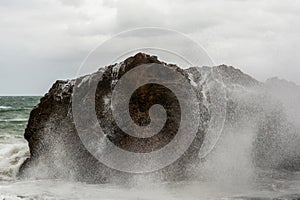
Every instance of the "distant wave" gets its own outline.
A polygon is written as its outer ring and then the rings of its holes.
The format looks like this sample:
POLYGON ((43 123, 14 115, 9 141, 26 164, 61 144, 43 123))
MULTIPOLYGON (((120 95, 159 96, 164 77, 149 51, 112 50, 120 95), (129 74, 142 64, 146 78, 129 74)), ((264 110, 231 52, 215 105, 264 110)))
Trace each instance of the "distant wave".
POLYGON ((8 106, 0 106, 0 110, 12 109, 12 107, 8 106))
POLYGON ((33 108, 23 107, 19 108, 15 108, 8 106, 0 106, 0 113, 8 112, 17 111, 27 111, 32 109, 33 108))
POLYGON ((25 122, 29 120, 26 118, 16 118, 14 119, 0 119, 0 122, 25 122))

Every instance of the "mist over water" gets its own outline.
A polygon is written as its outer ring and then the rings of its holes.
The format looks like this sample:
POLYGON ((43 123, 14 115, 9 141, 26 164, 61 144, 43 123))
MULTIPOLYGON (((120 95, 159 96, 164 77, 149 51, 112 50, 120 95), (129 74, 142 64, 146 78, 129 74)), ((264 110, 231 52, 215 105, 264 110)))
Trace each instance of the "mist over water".
MULTIPOLYGON (((226 117, 226 122, 221 137, 212 152, 198 163, 188 166, 189 181, 171 182, 160 182, 160 175, 134 175, 132 179, 123 184, 118 181, 118 177, 113 177, 117 180, 108 184, 96 185, 70 181, 54 180, 36 180, 32 178, 28 180, 18 180, 16 176, 18 168, 29 155, 27 144, 23 136, 30 110, 38 103, 40 97, 0 97, 0 199, 276 199, 295 199, 300 197, 300 173, 288 171, 285 167, 280 168, 285 163, 297 162, 300 153, 299 144, 299 107, 300 90, 298 86, 292 87, 289 84, 280 89, 275 83, 268 82, 265 88, 242 88, 230 87, 226 88, 228 100, 227 104, 228 110, 226 117), (273 124, 277 131, 275 135, 268 135, 260 131, 273 124), (266 164, 266 168, 258 167, 260 161, 266 164), (261 136, 265 139, 258 140, 261 136)), ((54 141, 57 147, 57 157, 64 148, 60 143, 54 141)), ((70 172, 60 171, 60 173, 73 173, 71 168, 70 172)), ((35 174, 38 179, 43 174, 35 174)), ((37 173, 33 168, 32 173, 37 173)))

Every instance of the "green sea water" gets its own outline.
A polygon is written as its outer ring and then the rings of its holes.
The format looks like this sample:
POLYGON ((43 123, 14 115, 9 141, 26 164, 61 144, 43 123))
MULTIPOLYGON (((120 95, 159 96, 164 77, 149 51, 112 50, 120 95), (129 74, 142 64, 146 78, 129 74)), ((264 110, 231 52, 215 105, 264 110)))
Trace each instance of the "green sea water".
POLYGON ((29 117, 30 113, 34 106, 38 104, 40 97, 34 96, 1 96, 0 99, 0 143, 2 143, 9 139, 18 138, 23 138, 24 131, 26 127, 29 117))
POLYGON ((16 180, 16 176, 19 167, 29 155, 29 150, 27 142, 24 138, 25 127, 26 128, 30 113, 34 106, 38 104, 40 97, 26 96, 0 96, 0 184, 6 184, 7 181, 11 181, 16 180))

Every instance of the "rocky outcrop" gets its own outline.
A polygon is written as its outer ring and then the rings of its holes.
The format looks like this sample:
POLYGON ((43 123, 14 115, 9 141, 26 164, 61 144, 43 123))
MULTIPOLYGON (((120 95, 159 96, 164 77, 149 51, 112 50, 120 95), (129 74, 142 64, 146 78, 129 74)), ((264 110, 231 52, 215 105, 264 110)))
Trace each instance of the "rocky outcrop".
MULTIPOLYGON (((155 104, 160 104, 165 108, 167 115, 167 121, 161 132, 153 137, 140 139, 131 136, 123 132, 116 124, 113 118, 111 109, 106 103, 110 100, 113 88, 117 81, 128 71, 142 64, 155 63, 161 64, 170 69, 178 72, 189 81, 187 72, 174 65, 163 63, 157 59, 157 57, 140 53, 119 64, 112 65, 101 69, 93 74, 78 78, 77 80, 63 81, 57 81, 46 95, 41 100, 39 104, 32 110, 28 124, 25 133, 25 139, 29 142, 30 156, 20 168, 20 176, 40 178, 63 178, 95 183, 112 181, 113 179, 126 180, 132 175, 108 168, 89 153, 82 143, 76 131, 72 113, 72 97, 75 81, 78 81, 77 87, 81 88, 80 98, 84 100, 90 100, 94 96, 88 91, 89 84, 94 81, 98 82, 95 99, 95 107, 98 120, 107 138, 117 146, 127 151, 136 152, 149 152, 158 149, 167 144, 173 139, 177 131, 180 121, 180 108, 176 99, 173 93, 163 88, 153 85, 146 85, 138 89, 131 98, 129 106, 130 113, 135 123, 141 126, 145 125, 149 123, 149 115, 148 111, 151 106, 155 104)), ((205 133, 205 126, 210 118, 206 108, 202 103, 202 96, 201 89, 195 89, 198 96, 199 106, 202 107, 201 120, 201 125, 196 137, 188 150, 183 154, 181 158, 171 165, 159 171, 155 172, 160 178, 168 180, 179 179, 187 177, 186 168, 190 163, 195 162, 198 158, 198 152, 201 146, 205 133)), ((89 113, 82 113, 82 115, 89 115, 89 113)), ((177 80, 173 80, 175 85, 177 80)), ((131 81, 140 81, 137 79, 131 81)))
MULTIPOLYGON (((108 103, 111 99, 111 95, 117 81, 130 70, 142 64, 155 63, 162 64, 169 69, 177 71, 190 82, 197 94, 197 100, 201 109, 199 129, 197 135, 189 149, 173 164, 161 170, 151 173, 164 180, 181 180, 189 177, 189 166, 200 161, 198 154, 204 139, 212 114, 212 90, 208 87, 215 82, 219 83, 225 92, 226 119, 222 135, 231 134, 239 135, 253 133, 251 139, 253 148, 252 153, 253 162, 257 167, 296 170, 300 170, 299 134, 299 129, 287 116, 288 114, 280 99, 275 96, 269 80, 266 84, 260 82, 238 70, 230 66, 222 65, 215 67, 195 67, 184 70, 174 65, 164 63, 158 60, 157 57, 140 53, 127 59, 121 63, 102 68, 93 74, 68 81, 57 81, 32 111, 24 136, 28 142, 30 150, 30 156, 21 167, 19 173, 21 177, 48 178, 62 178, 94 183, 101 183, 115 181, 122 181, 130 179, 133 175, 109 168, 97 160, 83 145, 76 130, 72 113, 72 98, 75 82, 79 82, 78 86, 84 91, 79 96, 84 100, 90 100, 93 95, 89 93, 88 86, 96 80, 98 84, 95 99, 95 109, 99 123, 108 139, 117 146, 127 151, 138 152, 148 152, 158 149, 167 144, 174 138, 180 122, 180 108, 173 93, 164 88, 155 85, 145 86, 136 91, 131 98, 129 108, 131 116, 134 122, 141 126, 147 125, 150 121, 148 110, 152 105, 157 104, 164 106, 167 114, 167 122, 161 133, 149 138, 141 140, 126 134, 117 126, 108 103), (152 92, 153 86, 156 92, 152 92)), ((83 116, 90 113, 82 113, 83 116)))

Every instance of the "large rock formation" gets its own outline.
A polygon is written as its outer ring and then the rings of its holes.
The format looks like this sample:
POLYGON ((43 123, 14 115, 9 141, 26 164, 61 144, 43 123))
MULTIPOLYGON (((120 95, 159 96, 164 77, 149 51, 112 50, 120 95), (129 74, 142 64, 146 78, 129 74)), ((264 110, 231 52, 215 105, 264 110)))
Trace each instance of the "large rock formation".
MULTIPOLYGON (((177 130, 180 119, 180 111, 178 103, 171 92, 157 86, 145 86, 136 91, 132 96, 129 107, 130 113, 135 123, 142 126, 149 123, 149 116, 148 109, 155 104, 162 104, 167 112, 167 122, 163 129, 162 133, 145 140, 141 140, 125 134, 116 124, 113 118, 111 110, 108 104, 110 100, 112 91, 117 81, 128 71, 142 64, 153 63, 162 64, 166 67, 179 72, 190 82, 197 94, 197 100, 201 109, 200 126, 196 137, 189 149, 173 164, 154 173, 164 180, 171 180, 188 178, 189 166, 200 161, 198 154, 204 139, 212 110, 211 92, 209 85, 214 82, 221 83, 226 93, 226 118, 222 137, 231 134, 242 135, 252 133, 252 156, 253 162, 257 167, 296 170, 300 170, 299 130, 296 123, 292 121, 287 117, 289 110, 281 103, 281 99, 276 97, 270 81, 262 83, 245 74, 239 70, 225 65, 214 67, 195 67, 184 70, 174 65, 167 64, 160 61, 154 56, 139 53, 121 63, 102 68, 93 74, 81 77, 76 80, 64 81, 57 81, 32 111, 25 133, 25 139, 29 142, 30 156, 20 168, 20 176, 40 178, 62 178, 96 183, 116 180, 126 180, 133 175, 108 168, 88 152, 82 143, 76 131, 72 114, 72 97, 75 81, 82 82, 79 86, 87 92, 80 94, 82 99, 88 99, 92 96, 88 91, 89 86, 94 80, 98 82, 95 99, 95 107, 98 120, 109 140, 119 147, 131 152, 148 152, 160 148, 172 140, 177 130), (155 92, 151 91, 155 87, 155 92)), ((298 88, 292 90, 298 93, 298 88)), ((90 113, 82 113, 83 116, 90 113)))
MULTIPOLYGON (((161 64, 170 69, 179 72, 189 82, 188 73, 177 66, 163 63, 157 59, 157 57, 140 53, 132 57, 128 58, 124 62, 103 68, 91 75, 81 77, 76 80, 64 81, 57 81, 46 95, 41 100, 39 104, 32 110, 28 124, 25 133, 25 139, 29 142, 30 156, 20 168, 20 175, 39 178, 63 178, 89 182, 106 182, 115 179, 125 180, 133 175, 108 168, 100 162, 86 150, 79 137, 76 130, 72 114, 72 95, 75 85, 75 81, 79 83, 75 87, 80 87, 81 91, 79 95, 83 101, 95 101, 95 106, 98 122, 108 139, 117 146, 127 151, 136 152, 150 152, 154 150, 159 149, 170 142, 174 137, 180 123, 180 106, 174 94, 165 88, 152 84, 140 87, 132 96, 129 106, 129 110, 133 121, 140 126, 149 124, 149 108, 155 104, 159 104, 163 106, 167 114, 167 121, 160 133, 149 138, 142 139, 133 137, 123 132, 116 124, 112 115, 112 111, 107 102, 111 100, 112 91, 116 83, 125 73, 134 68, 143 64, 156 63, 161 64), (89 89, 90 82, 96 82, 98 86, 96 91, 95 100, 89 89)), ((197 135, 189 149, 181 156, 181 158, 171 165, 154 173, 163 179, 171 180, 176 179, 184 179, 187 175, 186 168, 190 163, 195 162, 198 158, 198 152, 202 144, 206 124, 209 119, 209 115, 206 108, 202 103, 202 97, 201 88, 195 89, 199 104, 201 108, 201 123, 197 135)), ((171 80, 175 84, 180 84, 175 80, 171 80)), ((138 78, 130 81, 139 82, 138 78)), ((85 112, 81 115, 89 115, 90 113, 85 112)))

